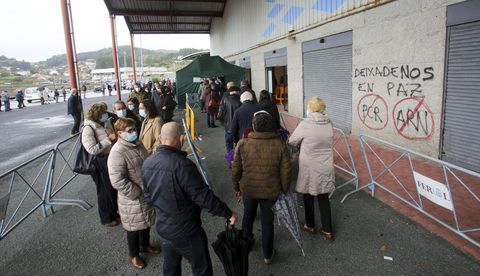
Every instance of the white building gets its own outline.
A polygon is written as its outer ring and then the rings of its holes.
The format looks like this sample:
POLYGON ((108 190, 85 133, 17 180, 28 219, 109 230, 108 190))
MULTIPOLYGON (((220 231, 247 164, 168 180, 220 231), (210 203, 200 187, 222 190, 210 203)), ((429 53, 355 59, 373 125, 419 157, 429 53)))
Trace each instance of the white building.
POLYGON ((247 68, 254 90, 266 89, 272 92, 288 91, 287 102, 288 112, 297 116, 304 116, 306 103, 311 96, 319 96, 327 102, 327 112, 336 126, 355 135, 369 134, 475 170, 480 172, 480 121, 478 115, 480 107, 480 0, 474 0, 305 0, 246 0, 227 2, 222 18, 213 18, 211 25, 211 54, 221 56, 233 63, 247 68))
MULTIPOLYGON (((170 72, 164 67, 143 67, 143 70, 141 67, 137 67, 136 70, 137 79, 145 78, 149 78, 153 76, 171 77, 175 73, 170 72)), ((96 69, 91 71, 92 79, 94 82, 98 82, 113 81, 114 79, 114 68, 107 68, 105 69, 96 69)), ((129 80, 133 79, 133 71, 132 67, 121 67, 119 69, 122 80, 129 80)))

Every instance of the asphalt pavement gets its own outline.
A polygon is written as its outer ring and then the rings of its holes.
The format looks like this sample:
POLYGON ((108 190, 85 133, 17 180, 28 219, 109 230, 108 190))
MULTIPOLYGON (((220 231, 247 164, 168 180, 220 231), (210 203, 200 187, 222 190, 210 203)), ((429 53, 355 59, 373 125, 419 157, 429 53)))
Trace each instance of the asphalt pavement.
MULTIPOLYGON (((20 109, 16 109, 17 103, 11 100, 12 111, 4 112, 3 105, 0 114, 0 133, 2 133, 2 144, 0 147, 0 174, 29 159, 53 147, 57 143, 70 136, 71 127, 73 126, 73 118, 67 114, 67 102, 61 97, 58 103, 52 100, 50 104, 42 105, 38 102, 29 103, 25 102, 27 107, 20 109)), ((102 93, 97 93, 89 92, 86 99, 83 100, 84 109, 94 102, 101 101, 106 102, 111 107, 112 103, 116 100, 116 96, 102 96, 102 93)))
MULTIPOLYGON (((319 235, 302 234, 306 256, 302 256, 301 252, 285 227, 275 223, 275 242, 276 254, 272 265, 263 265, 259 215, 255 221, 254 232, 257 238, 249 259, 249 275, 480 275, 480 264, 472 258, 379 201, 362 192, 353 195, 344 204, 339 202, 349 188, 337 192, 331 200, 333 223, 336 240, 332 243, 326 241, 319 235)), ((121 227, 107 228, 100 225, 96 207, 96 195, 93 181, 88 176, 79 176, 63 190, 63 196, 85 200, 92 204, 93 208, 87 211, 68 206, 56 208, 55 214, 44 219, 39 210, 0 242, 0 275, 162 275, 163 255, 143 255, 148 265, 142 270, 136 270, 127 262, 127 247, 125 231, 121 227)), ((203 139, 196 144, 204 150, 203 157, 214 192, 241 215, 243 206, 234 199, 230 173, 224 158, 223 128, 206 128, 205 115, 197 113, 197 128, 203 139)), ((8 130, 16 133, 15 139, 7 139, 9 148, 18 143, 17 135, 28 136, 24 143, 49 144, 68 135, 71 125, 66 123, 56 127, 36 127, 30 124, 21 131, 6 123, 8 130)), ((56 109, 59 116, 65 116, 65 104, 45 106, 1 115, 1 128, 5 126, 4 115, 11 116, 6 122, 14 121, 15 115, 36 118, 54 117, 56 113, 49 113, 48 109, 56 109)), ((204 212, 202 218, 210 243, 214 241, 217 233, 223 230, 225 222, 223 218, 214 217, 204 212)), ((221 264, 211 248, 210 249, 215 275, 224 275, 221 264)), ((153 227, 150 239, 155 246, 160 244, 153 227)), ((183 260, 183 275, 191 275, 189 264, 183 260)), ((303 206, 299 200, 299 217, 303 222, 303 206)), ((2 148, 1 154, 16 154, 16 151, 6 151, 2 148)), ((181 119, 181 113, 176 112, 176 120, 181 119)), ((317 209, 316 218, 319 227, 319 215, 317 209)), ((16 148, 28 150, 24 146, 16 148)))

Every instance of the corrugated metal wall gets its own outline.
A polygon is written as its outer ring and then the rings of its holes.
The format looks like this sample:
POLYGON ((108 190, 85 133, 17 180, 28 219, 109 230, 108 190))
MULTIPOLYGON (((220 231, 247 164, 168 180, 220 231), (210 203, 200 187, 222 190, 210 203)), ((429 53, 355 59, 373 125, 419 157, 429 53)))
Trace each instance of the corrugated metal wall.
POLYGON ((370 0, 249 0, 235 1, 229 0, 227 3, 223 18, 217 18, 213 20, 211 32, 211 53, 223 56, 232 54, 264 42, 286 35, 290 28, 298 30, 323 21, 336 16, 341 16, 363 6, 380 1, 370 0))

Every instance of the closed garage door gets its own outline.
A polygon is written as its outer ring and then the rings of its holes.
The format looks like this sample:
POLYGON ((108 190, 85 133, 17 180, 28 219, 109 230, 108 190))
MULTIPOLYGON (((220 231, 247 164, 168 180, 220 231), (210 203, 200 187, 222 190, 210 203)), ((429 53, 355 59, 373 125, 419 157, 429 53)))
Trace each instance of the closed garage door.
POLYGON ((443 159, 447 161, 475 171, 480 172, 480 21, 468 23, 449 27, 448 46, 446 92, 444 115, 443 159))
POLYGON ((302 46, 303 50, 304 90, 304 100, 305 108, 311 96, 318 96, 326 102, 327 106, 327 113, 335 126, 347 132, 351 132, 352 110, 352 39, 351 32, 348 32, 306 42, 302 46))

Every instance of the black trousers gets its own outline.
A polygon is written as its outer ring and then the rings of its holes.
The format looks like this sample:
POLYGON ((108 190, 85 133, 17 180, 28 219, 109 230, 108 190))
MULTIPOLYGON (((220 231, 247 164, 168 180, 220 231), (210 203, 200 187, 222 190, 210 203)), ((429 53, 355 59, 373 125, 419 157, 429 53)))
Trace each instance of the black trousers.
POLYGON ((72 114, 72 116, 74 120, 74 122, 71 132, 72 135, 78 133, 79 131, 81 119, 81 114, 72 114))
POLYGON ((242 223, 242 227, 248 237, 253 237, 253 226, 257 211, 258 204, 260 207, 260 211, 262 231, 262 247, 263 253, 265 258, 271 258, 273 252, 274 230, 274 215, 272 209, 277 199, 255 199, 244 196, 243 198, 244 208, 244 214, 242 223))
POLYGON ((329 193, 321 194, 315 196, 308 194, 303 194, 304 205, 305 209, 305 217, 306 225, 311 228, 315 228, 315 224, 314 203, 316 197, 319 207, 321 219, 322 226, 322 230, 326 232, 332 232, 331 211, 329 200, 329 193))
POLYGON ((97 192, 98 210, 100 218, 101 223, 105 224, 109 223, 118 218, 117 192, 112 186, 109 177, 107 163, 108 156, 96 156, 95 161, 96 173, 92 174, 92 177, 96 185, 97 192))
POLYGON ((190 236, 186 238, 174 241, 166 240, 161 237, 160 238, 162 242, 162 250, 164 255, 163 274, 165 276, 182 276, 181 262, 183 257, 187 259, 191 264, 193 276, 209 276, 213 275, 212 265, 208 249, 208 242, 206 234, 204 230, 201 228, 190 236))
POLYGON ((128 245, 129 255, 133 257, 139 256, 139 251, 140 247, 148 247, 150 244, 149 239, 150 241, 150 228, 145 229, 136 231, 127 231, 127 241, 128 245))

